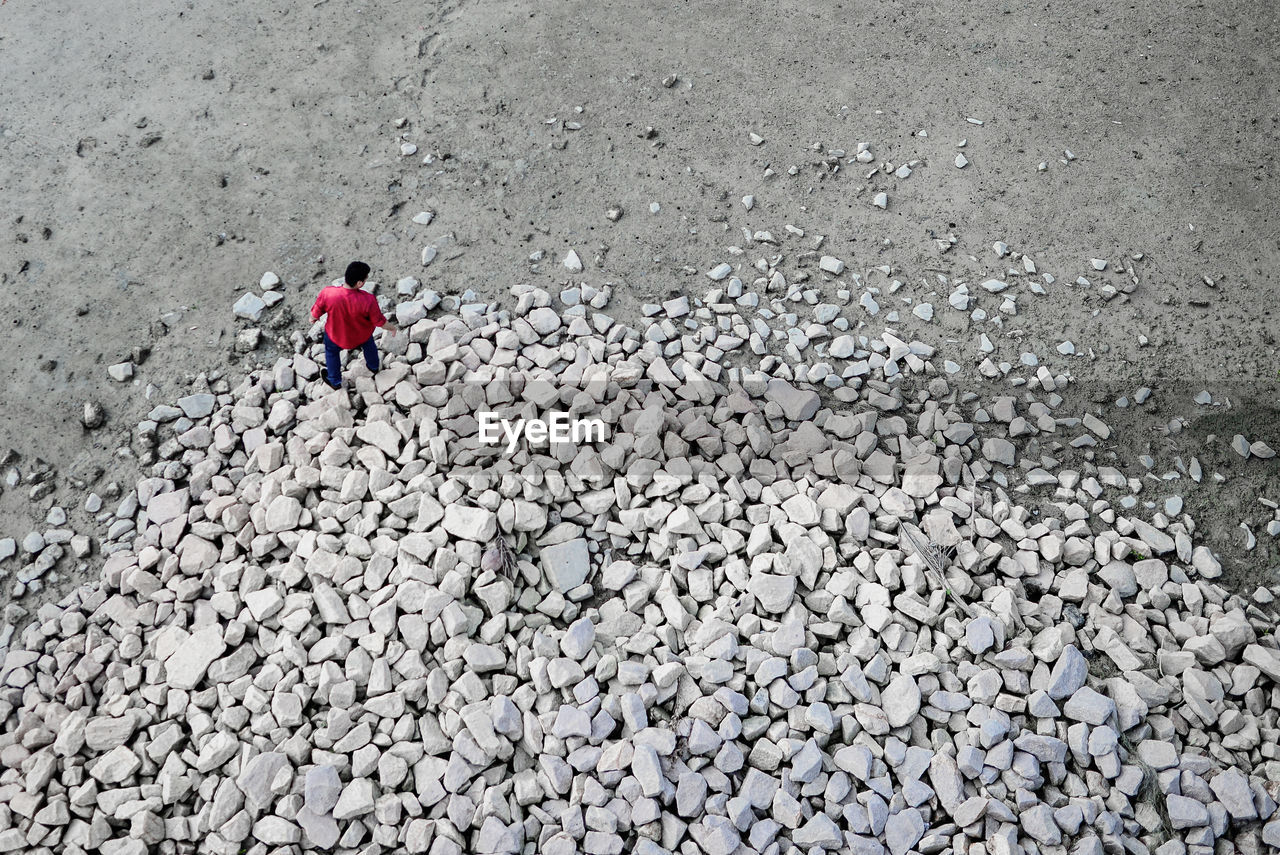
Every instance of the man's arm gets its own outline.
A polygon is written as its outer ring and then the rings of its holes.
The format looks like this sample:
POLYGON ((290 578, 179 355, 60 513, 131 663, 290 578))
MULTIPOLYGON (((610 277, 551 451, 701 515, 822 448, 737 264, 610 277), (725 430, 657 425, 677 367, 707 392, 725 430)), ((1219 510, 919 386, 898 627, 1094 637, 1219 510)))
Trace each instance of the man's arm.
POLYGON ((320 316, 327 311, 325 304, 325 295, 323 289, 319 294, 311 310, 311 316, 314 320, 318 320, 320 316))
POLYGON ((371 319, 376 327, 384 328, 393 335, 398 332, 398 328, 396 324, 388 320, 382 313, 375 299, 372 303, 371 315, 371 319))

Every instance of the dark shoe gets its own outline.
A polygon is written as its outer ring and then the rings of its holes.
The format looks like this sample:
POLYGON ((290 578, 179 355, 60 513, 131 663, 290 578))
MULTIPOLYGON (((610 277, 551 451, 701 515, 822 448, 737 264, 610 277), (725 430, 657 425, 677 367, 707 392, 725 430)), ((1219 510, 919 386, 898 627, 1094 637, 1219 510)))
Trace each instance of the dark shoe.
POLYGON ((337 390, 342 386, 333 382, 329 376, 327 370, 322 370, 322 376, 323 382, 331 388, 337 390))

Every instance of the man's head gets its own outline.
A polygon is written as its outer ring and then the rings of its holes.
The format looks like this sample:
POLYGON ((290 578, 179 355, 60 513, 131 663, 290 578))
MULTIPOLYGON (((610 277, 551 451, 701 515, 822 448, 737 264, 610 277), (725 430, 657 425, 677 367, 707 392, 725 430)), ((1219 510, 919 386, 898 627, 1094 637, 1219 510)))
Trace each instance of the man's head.
POLYGON ((367 277, 371 270, 369 265, 360 261, 356 261, 349 264, 345 273, 345 282, 347 286, 352 288, 359 287, 366 281, 367 277))

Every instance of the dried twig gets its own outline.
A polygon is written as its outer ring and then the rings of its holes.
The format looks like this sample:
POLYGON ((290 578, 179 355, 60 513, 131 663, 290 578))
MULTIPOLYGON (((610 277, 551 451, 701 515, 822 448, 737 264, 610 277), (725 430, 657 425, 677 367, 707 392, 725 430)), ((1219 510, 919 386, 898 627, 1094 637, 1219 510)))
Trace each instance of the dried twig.
POLYGON ((503 534, 497 533, 490 548, 497 552, 500 563, 497 571, 513 583, 519 574, 518 558, 503 534))
POLYGON ((924 561, 933 578, 934 584, 942 588, 957 606, 970 618, 976 617, 972 607, 965 603, 951 589, 946 581, 944 572, 947 560, 941 547, 931 541, 926 544, 923 539, 923 531, 918 535, 905 523, 901 528, 906 535, 914 550, 924 561))

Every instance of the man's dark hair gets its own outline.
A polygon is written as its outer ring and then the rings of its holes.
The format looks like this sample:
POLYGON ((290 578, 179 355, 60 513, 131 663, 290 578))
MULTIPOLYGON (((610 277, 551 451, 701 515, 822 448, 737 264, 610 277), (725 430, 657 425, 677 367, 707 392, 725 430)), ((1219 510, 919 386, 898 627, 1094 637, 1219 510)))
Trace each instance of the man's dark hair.
POLYGON ((349 264, 345 273, 345 281, 347 285, 353 286, 360 282, 365 281, 371 270, 370 266, 364 262, 356 261, 349 264))

